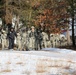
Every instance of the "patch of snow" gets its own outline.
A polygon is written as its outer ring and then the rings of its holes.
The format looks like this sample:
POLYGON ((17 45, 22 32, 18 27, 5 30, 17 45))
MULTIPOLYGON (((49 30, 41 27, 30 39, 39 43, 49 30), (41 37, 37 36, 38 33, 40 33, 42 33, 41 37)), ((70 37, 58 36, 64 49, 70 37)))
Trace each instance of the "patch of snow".
POLYGON ((69 74, 73 75, 73 74, 76 70, 76 52, 71 50, 64 49, 54 48, 45 48, 39 51, 7 51, 9 50, 5 51, 6 50, 0 51, 0 75, 48 75, 57 74, 59 75, 62 71, 62 74, 60 75, 63 75, 64 72, 67 72, 69 74))
POLYGON ((65 49, 53 48, 44 48, 41 50, 45 51, 43 50, 48 51, 53 51, 62 53, 66 53, 73 52, 73 50, 69 49, 65 49))

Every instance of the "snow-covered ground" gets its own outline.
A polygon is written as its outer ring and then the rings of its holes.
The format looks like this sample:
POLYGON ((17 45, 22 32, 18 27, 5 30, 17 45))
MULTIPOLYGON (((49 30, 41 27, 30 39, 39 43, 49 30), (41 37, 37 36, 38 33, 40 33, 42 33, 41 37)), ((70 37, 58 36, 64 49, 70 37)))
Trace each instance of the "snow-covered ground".
POLYGON ((76 75, 76 52, 71 50, 62 49, 56 48, 44 48, 44 49, 37 51, 14 51, 4 50, 0 51, 0 75, 76 75))

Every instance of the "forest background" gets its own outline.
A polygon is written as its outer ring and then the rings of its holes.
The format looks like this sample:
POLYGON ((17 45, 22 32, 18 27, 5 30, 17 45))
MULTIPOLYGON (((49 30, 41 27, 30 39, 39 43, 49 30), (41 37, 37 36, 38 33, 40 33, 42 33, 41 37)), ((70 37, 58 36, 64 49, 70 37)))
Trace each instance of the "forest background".
POLYGON ((36 27, 39 27, 41 24, 45 29, 43 30, 49 34, 52 33, 60 33, 58 34, 62 33, 62 30, 67 31, 69 30, 69 21, 70 23, 69 19, 71 18, 72 19, 71 24, 72 22, 71 28, 72 26, 72 46, 76 47, 75 46, 75 39, 74 28, 74 24, 76 13, 76 0, 0 0, 0 17, 2 20, 2 26, 5 30, 7 25, 8 26, 12 24, 12 19, 14 15, 16 16, 17 20, 15 23, 16 24, 18 28, 16 29, 20 29, 21 27, 19 28, 18 26, 21 20, 22 24, 23 23, 22 27, 29 26, 29 27, 33 25, 36 27))

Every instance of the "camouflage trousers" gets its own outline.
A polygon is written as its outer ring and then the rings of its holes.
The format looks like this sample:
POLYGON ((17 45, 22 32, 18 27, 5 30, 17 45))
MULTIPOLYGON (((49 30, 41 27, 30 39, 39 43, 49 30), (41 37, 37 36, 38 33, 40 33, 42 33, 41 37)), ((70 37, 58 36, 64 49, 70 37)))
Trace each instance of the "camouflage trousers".
POLYGON ((2 39, 2 49, 5 49, 6 47, 6 41, 7 43, 6 39, 2 39))
POLYGON ((29 48, 31 49, 35 49, 35 38, 33 37, 32 36, 29 40, 29 48))

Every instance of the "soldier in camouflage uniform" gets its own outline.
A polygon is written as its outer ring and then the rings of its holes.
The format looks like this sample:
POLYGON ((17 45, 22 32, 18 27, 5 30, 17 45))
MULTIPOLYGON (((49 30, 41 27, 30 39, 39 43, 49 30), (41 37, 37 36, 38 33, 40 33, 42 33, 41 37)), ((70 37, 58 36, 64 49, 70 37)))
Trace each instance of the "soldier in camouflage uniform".
POLYGON ((30 27, 27 31, 26 29, 26 49, 27 51, 30 50, 30 37, 29 36, 31 32, 30 27))
POLYGON ((43 32, 42 31, 42 35, 43 39, 42 42, 45 48, 47 47, 48 36, 47 33, 43 32))
POLYGON ((42 32, 39 28, 36 30, 35 41, 35 46, 36 50, 42 49, 42 43, 43 39, 42 32))
POLYGON ((60 37, 60 46, 66 46, 67 44, 67 37, 66 39, 65 35, 61 34, 60 37))
POLYGON ((58 33, 54 35, 56 35, 56 37, 55 46, 58 47, 59 47, 60 43, 60 35, 58 33))
POLYGON ((22 50, 26 50, 26 39, 27 35, 26 30, 23 30, 22 37, 21 35, 22 39, 22 43, 21 41, 22 45, 20 46, 22 46, 22 50))
POLYGON ((55 35, 54 34, 50 34, 50 38, 51 46, 54 47, 55 47, 55 35))
POLYGON ((9 49, 13 49, 14 47, 15 36, 16 38, 17 36, 17 35, 14 29, 15 28, 11 28, 9 32, 7 33, 7 37, 9 41, 9 49))
POLYGON ((29 35, 29 42, 30 40, 29 46, 30 50, 35 49, 35 37, 36 33, 35 28, 33 25, 31 28, 31 31, 29 35))

